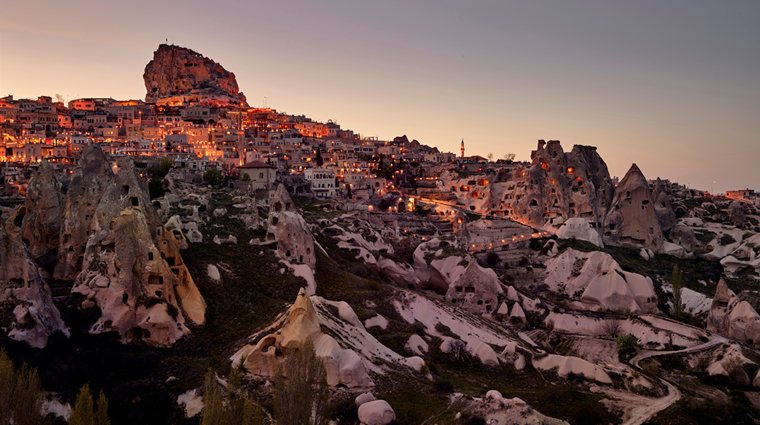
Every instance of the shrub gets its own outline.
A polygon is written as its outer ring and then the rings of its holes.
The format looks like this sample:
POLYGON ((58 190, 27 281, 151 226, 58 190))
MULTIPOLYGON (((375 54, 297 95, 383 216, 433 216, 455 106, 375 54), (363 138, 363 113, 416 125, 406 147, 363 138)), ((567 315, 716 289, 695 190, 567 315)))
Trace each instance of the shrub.
POLYGON ((69 425, 110 425, 110 421, 108 417, 108 401, 101 389, 96 409, 90 390, 89 384, 85 384, 81 389, 77 396, 74 408, 69 421, 69 425))
POLYGON ((221 171, 214 169, 210 169, 205 172, 203 178, 210 185, 215 187, 220 185, 223 182, 224 178, 221 171))
POLYGON ((721 246, 725 246, 736 242, 736 240, 729 234, 725 234, 719 239, 719 243, 721 246))
POLYGON ((311 340, 307 340, 300 349, 287 354, 283 363, 279 366, 276 378, 275 411, 277 422, 281 424, 320 424, 329 395, 329 389, 326 379, 326 372, 322 361, 317 357, 311 340), (312 415, 316 416, 312 422, 312 415))
POLYGON ((42 416, 39 411, 42 401, 43 392, 37 370, 24 365, 21 370, 16 370, 4 349, 0 353, 0 423, 6 424, 11 423, 18 425, 33 425, 42 423, 42 416))

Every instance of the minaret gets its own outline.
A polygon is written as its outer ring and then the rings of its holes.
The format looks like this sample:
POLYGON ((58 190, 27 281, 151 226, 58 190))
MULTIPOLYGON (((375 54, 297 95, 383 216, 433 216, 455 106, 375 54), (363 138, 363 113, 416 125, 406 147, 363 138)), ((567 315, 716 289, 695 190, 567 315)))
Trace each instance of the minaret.
POLYGON ((464 141, 462 138, 461 145, 461 157, 463 160, 465 153, 464 141))

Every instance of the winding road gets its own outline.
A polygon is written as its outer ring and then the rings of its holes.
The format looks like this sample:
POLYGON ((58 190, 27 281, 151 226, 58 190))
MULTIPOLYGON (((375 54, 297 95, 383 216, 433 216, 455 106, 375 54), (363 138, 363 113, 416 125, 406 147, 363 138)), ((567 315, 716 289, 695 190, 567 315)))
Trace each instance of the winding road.
MULTIPOLYGON (((667 408, 677 401, 681 396, 680 392, 673 384, 663 379, 659 380, 668 388, 668 394, 658 399, 653 400, 651 404, 633 408, 630 413, 630 416, 622 425, 641 425, 661 411, 667 408)), ((730 342, 727 338, 719 335, 713 334, 708 342, 684 349, 671 351, 655 352, 647 352, 637 355, 631 360, 631 364, 637 367, 640 361, 649 358, 659 356, 674 354, 682 354, 693 353, 707 350, 721 344, 730 342)))

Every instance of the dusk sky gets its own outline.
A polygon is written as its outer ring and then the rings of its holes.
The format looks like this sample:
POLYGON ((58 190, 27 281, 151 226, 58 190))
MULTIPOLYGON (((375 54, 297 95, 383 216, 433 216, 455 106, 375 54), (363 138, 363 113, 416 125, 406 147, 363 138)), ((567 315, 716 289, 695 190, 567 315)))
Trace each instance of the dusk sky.
POLYGON ((426 1, 288 0, 261 2, 236 0, 200 1, 27 1, 3 2, 0 18, 0 96, 11 94, 18 98, 60 94, 69 100, 79 97, 145 98, 143 69, 163 41, 193 49, 233 71, 251 106, 262 106, 266 96, 269 107, 323 121, 331 119, 356 132, 386 140, 402 134, 445 151, 458 152, 460 139, 465 139, 468 155, 516 153, 518 160, 527 160, 538 139, 558 139, 568 152, 575 143, 597 146, 613 176, 622 177, 634 161, 648 178, 662 177, 695 187, 717 192, 748 187, 760 191, 760 0, 733 1, 678 0, 670 1, 426 1))

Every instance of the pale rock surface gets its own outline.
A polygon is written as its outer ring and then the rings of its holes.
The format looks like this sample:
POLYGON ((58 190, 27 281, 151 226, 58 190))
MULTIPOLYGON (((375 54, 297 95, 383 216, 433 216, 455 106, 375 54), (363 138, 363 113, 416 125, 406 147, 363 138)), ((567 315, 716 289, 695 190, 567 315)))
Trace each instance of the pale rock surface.
POLYGON ((375 396, 372 393, 368 392, 367 393, 363 393, 356 397, 355 399, 355 403, 357 407, 359 407, 363 404, 376 400, 375 396))
POLYGON ((496 313, 502 315, 506 316, 509 314, 509 310, 508 306, 506 302, 502 302, 498 309, 496 313))
POLYGON ((747 343, 756 347, 760 345, 760 316, 751 306, 748 302, 740 300, 728 287, 725 280, 721 279, 718 284, 709 312, 706 329, 709 331, 718 333, 741 342, 747 343))
POLYGON ((446 296, 447 301, 454 303, 461 307, 478 314, 489 313, 493 313, 496 309, 499 294, 503 293, 500 282, 493 269, 485 269, 479 266, 476 261, 471 261, 466 269, 448 289, 446 296))
POLYGON ((185 414, 187 418, 193 417, 202 411, 204 404, 202 398, 194 388, 178 396, 177 401, 178 405, 184 406, 185 414))
POLYGON ((637 274, 623 271, 617 262, 608 254, 598 251, 585 253, 572 249, 568 249, 556 258, 547 261, 547 271, 548 275, 544 282, 553 291, 566 293, 571 299, 578 299, 585 304, 611 310, 620 310, 650 312, 657 311, 657 299, 651 279, 637 274))
POLYGON ((420 281, 414 272, 413 267, 405 263, 397 263, 391 259, 383 257, 378 259, 376 264, 379 272, 389 278, 400 287, 412 289, 420 289, 420 281))
POLYGON ((213 215, 216 217, 221 217, 227 214, 227 210, 225 208, 219 207, 221 208, 217 208, 213 211, 213 215))
POLYGON ((612 382, 608 374, 600 368, 582 359, 577 357, 554 355, 548 355, 542 358, 533 360, 533 366, 539 369, 548 370, 558 368, 558 374, 563 377, 570 373, 579 374, 584 376, 586 380, 603 384, 611 384, 612 382))
POLYGON ((499 363, 497 355, 491 346, 477 339, 472 338, 467 341, 466 349, 467 347, 468 352, 479 359, 485 366, 498 366, 499 363))
POLYGON ((30 252, 16 234, 6 232, 4 228, 0 225, 0 299, 6 308, 13 307, 14 319, 10 322, 3 321, 0 325, 8 332, 8 336, 13 339, 27 342, 31 347, 42 348, 46 346, 48 339, 53 333, 59 331, 68 337, 69 332, 53 302, 50 289, 41 275, 41 272, 30 252))
POLYGON ((587 241, 599 247, 604 247, 602 239, 598 232, 590 226, 589 222, 586 219, 578 217, 574 217, 567 220, 557 232, 557 236, 562 239, 574 239, 587 241))
POLYGON ((465 271, 466 267, 460 263, 464 261, 472 262, 472 260, 469 256, 465 258, 458 256, 449 256, 444 258, 438 259, 431 261, 429 270, 430 278, 430 287, 440 291, 448 291, 451 284, 454 281, 465 271))
POLYGON ((199 231, 198 226, 196 222, 188 222, 183 224, 185 230, 185 234, 186 240, 190 243, 203 243, 203 234, 199 231))
POLYGON ((648 248, 661 253, 663 238, 659 222, 655 212, 650 194, 648 182, 636 164, 633 164, 623 179, 617 185, 612 203, 604 221, 604 242, 609 244, 648 248))
POLYGON ((364 425, 386 425, 396 419, 395 413, 389 404, 384 400, 377 400, 364 403, 358 408, 358 417, 360 422, 364 425))
POLYGON ((284 185, 280 184, 277 189, 273 198, 270 203, 270 209, 267 224, 266 242, 276 244, 278 253, 289 262, 308 265, 311 269, 315 271, 316 257, 314 250, 314 240, 311 231, 303 218, 297 211, 284 185))
POLYGON ((671 228, 669 236, 672 241, 676 244, 691 252, 699 250, 701 245, 697 239, 692 227, 684 223, 677 223, 671 228))
POLYGON ((233 235, 229 235, 226 237, 221 237, 221 238, 217 235, 216 235, 213 240, 214 243, 218 245, 225 244, 237 244, 237 238, 233 235))
POLYGON ((208 277, 217 282, 221 280, 221 277, 219 269, 215 265, 209 264, 207 267, 207 271, 208 277))
POLYGON ((370 328, 375 326, 379 327, 384 330, 386 329, 388 325, 388 321, 382 316, 378 314, 378 315, 368 319, 365 322, 365 326, 366 328, 370 328))
POLYGON ((429 347, 428 343, 421 337, 417 334, 413 334, 409 339, 405 345, 406 349, 418 355, 422 355, 428 351, 429 347))
POLYGON ((146 65, 143 76, 146 88, 146 102, 155 102, 160 99, 181 94, 198 94, 213 98, 218 97, 235 104, 245 103, 246 98, 239 90, 234 74, 226 70, 222 66, 192 50, 174 45, 161 44, 158 49, 154 52, 153 59, 146 65))
POLYGON ((515 321, 519 321, 523 323, 527 322, 526 316, 522 308, 519 303, 515 303, 513 306, 509 316, 510 318, 510 322, 514 323, 515 321))
POLYGON ((183 225, 178 215, 173 215, 175 216, 170 217, 164 226, 168 232, 172 232, 176 240, 177 240, 179 249, 183 250, 187 249, 189 245, 188 241, 183 232, 183 225))
POLYGON ((297 297, 296 301, 282 317, 253 338, 255 344, 246 345, 233 356, 233 364, 245 358, 243 365, 252 374, 269 378, 275 376, 277 366, 288 351, 299 349, 307 339, 311 339, 318 357, 324 362, 327 373, 327 381, 330 386, 345 385, 350 388, 361 388, 373 385, 359 355, 354 351, 341 348, 335 339, 321 332, 319 317, 310 298, 302 287, 297 297))

